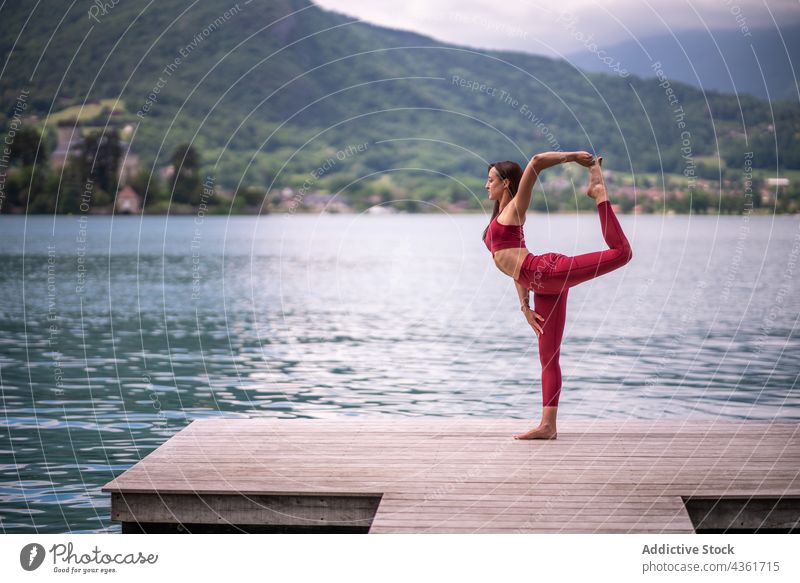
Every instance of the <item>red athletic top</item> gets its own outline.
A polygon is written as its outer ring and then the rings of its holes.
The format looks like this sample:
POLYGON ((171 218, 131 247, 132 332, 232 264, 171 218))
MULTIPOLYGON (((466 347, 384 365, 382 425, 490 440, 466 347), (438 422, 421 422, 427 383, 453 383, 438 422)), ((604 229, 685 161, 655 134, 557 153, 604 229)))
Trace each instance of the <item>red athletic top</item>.
POLYGON ((490 223, 486 234, 485 243, 493 256, 496 251, 508 248, 519 248, 526 247, 522 225, 502 225, 495 217, 490 223))

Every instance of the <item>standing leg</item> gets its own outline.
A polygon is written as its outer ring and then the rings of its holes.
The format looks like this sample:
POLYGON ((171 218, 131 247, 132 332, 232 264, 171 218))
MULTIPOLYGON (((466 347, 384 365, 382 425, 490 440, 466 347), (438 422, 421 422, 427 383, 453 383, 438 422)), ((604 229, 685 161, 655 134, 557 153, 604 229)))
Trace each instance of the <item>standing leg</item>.
POLYGON ((543 406, 542 419, 538 427, 522 434, 516 435, 516 439, 553 439, 557 437, 556 417, 562 382, 560 363, 560 350, 566 319, 566 312, 568 288, 561 293, 556 295, 534 293, 534 310, 544 317, 543 334, 538 338, 539 352, 539 357, 542 369, 541 379, 543 406))
POLYGON ((568 289, 558 295, 550 295, 534 294, 534 301, 535 311, 546 318, 542 327, 544 333, 538 338, 540 362, 542 367, 542 385, 543 407, 557 407, 562 383, 562 377, 559 359, 560 351, 566 320, 566 312, 568 289))

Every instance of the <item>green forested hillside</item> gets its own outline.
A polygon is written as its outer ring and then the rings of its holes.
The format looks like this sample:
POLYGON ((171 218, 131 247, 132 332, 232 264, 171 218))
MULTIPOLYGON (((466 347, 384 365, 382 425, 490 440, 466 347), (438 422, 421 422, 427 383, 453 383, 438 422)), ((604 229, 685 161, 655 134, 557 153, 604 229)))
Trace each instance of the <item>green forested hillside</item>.
POLYGON ((288 186, 335 192, 342 188, 357 196, 371 188, 385 197, 403 195, 422 200, 471 200, 481 196, 487 160, 516 159, 522 163, 536 151, 587 149, 604 154, 608 168, 634 173, 659 172, 737 179, 751 151, 753 167, 778 171, 800 168, 800 105, 773 104, 751 97, 704 93, 687 85, 606 74, 584 74, 564 62, 520 53, 481 51, 437 42, 422 36, 369 25, 319 8, 305 0, 280 0, 231 3, 223 0, 106 3, 105 9, 87 13, 87 5, 45 0, 34 7, 28 3, 6 3, 0 10, 1 109, 7 125, 21 91, 29 91, 28 110, 44 121, 49 112, 105 98, 124 102, 123 119, 139 123, 131 142, 145 169, 166 164, 178 145, 190 142, 199 154, 204 171, 229 190, 251 185, 266 189, 288 186))

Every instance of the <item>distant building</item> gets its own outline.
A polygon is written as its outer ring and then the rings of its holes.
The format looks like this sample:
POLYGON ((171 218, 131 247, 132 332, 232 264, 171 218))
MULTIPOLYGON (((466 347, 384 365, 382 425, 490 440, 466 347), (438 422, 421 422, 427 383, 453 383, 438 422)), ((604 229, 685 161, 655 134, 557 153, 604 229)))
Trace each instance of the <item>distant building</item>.
POLYGON ((172 164, 168 164, 159 168, 159 175, 163 180, 168 181, 174 176, 174 168, 172 164))
POLYGON ((465 201, 456 201, 449 204, 449 209, 453 212, 463 212, 468 210, 470 205, 469 201, 465 201))
POLYGON ((67 158, 75 153, 83 141, 81 130, 79 126, 70 124, 72 125, 61 125, 57 127, 57 144, 55 149, 50 158, 50 164, 51 168, 61 168, 65 163, 67 158))
POLYGON ((117 193, 115 204, 116 213, 121 214, 139 214, 141 211, 140 199, 135 190, 128 185, 127 185, 117 193))
POLYGON ((773 187, 788 187, 790 184, 790 180, 787 178, 773 177, 767 179, 767 185, 773 187))
POLYGON ((312 211, 316 211, 322 213, 345 213, 351 210, 348 204, 342 200, 342 197, 331 194, 315 193, 308 193, 303 198, 303 203, 312 211))
POLYGON ((547 180, 545 187, 550 188, 554 190, 565 190, 571 187, 572 183, 569 179, 562 177, 555 176, 547 180))
POLYGON ((367 209, 367 213, 373 215, 377 215, 396 214, 396 209, 392 207, 388 206, 373 206, 367 209))
POLYGON ((663 192, 659 189, 655 187, 650 187, 644 193, 646 197, 652 200, 658 200, 663 198, 663 192))

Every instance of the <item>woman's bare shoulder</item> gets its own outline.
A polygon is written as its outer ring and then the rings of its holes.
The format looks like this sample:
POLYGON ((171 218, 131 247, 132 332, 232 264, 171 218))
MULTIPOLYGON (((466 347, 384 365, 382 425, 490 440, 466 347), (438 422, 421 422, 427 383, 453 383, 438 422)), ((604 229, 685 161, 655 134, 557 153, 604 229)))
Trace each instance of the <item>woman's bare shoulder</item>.
POLYGON ((499 213, 497 218, 500 223, 507 226, 511 226, 524 225, 526 218, 526 209, 517 209, 516 199, 512 199, 499 213))

